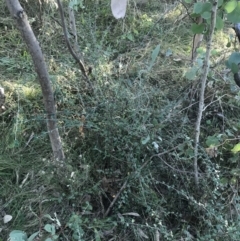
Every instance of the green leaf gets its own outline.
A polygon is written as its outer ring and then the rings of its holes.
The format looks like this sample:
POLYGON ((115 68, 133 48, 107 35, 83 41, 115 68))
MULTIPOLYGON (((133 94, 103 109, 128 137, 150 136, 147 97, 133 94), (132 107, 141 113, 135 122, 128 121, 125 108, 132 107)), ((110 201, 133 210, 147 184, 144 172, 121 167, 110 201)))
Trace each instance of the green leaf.
POLYGON ((199 14, 202 12, 202 7, 203 3, 199 2, 198 2, 194 4, 194 7, 193 12, 199 14))
POLYGON ((224 0, 218 0, 218 7, 221 7, 223 3, 224 0))
POLYGON ((232 1, 227 2, 224 7, 224 8, 227 13, 231 13, 237 6, 237 4, 238 4, 236 0, 232 0, 232 1))
POLYGON ((192 27, 191 28, 192 32, 195 34, 199 34, 203 33, 205 28, 205 24, 202 23, 200 24, 193 23, 192 27))
POLYGON ((101 237, 99 233, 96 229, 94 229, 95 237, 95 241, 101 241, 101 237))
POLYGON ((51 233, 52 229, 52 225, 48 224, 47 223, 44 227, 44 228, 47 232, 51 233))
POLYGON ((211 51, 211 55, 214 55, 212 56, 217 55, 219 54, 219 51, 215 49, 212 49, 211 51))
POLYGON ((228 60, 228 63, 232 63, 239 64, 240 62, 240 53, 239 52, 235 52, 231 54, 228 60))
POLYGON ((239 52, 235 52, 231 54, 229 58, 226 62, 227 67, 230 68, 233 73, 237 73, 239 71, 239 67, 238 66, 240 63, 240 54, 239 52))
POLYGON ((238 73, 239 69, 238 65, 237 65, 234 63, 232 63, 231 66, 231 71, 234 73, 238 73))
POLYGON ((150 71, 154 64, 154 63, 156 60, 160 50, 160 45, 157 45, 155 49, 153 51, 151 55, 151 60, 150 65, 148 69, 148 71, 150 71))
POLYGON ((46 214, 43 216, 49 219, 52 220, 52 218, 49 214, 46 214))
POLYGON ((228 184, 229 180, 226 178, 224 177, 220 179, 220 183, 224 185, 228 184))
POLYGON ((239 161, 239 156, 237 155, 235 155, 233 156, 227 160, 231 163, 238 163, 239 161))
POLYGON ((9 237, 9 241, 27 241, 27 236, 25 232, 18 230, 12 230, 14 231, 10 232, 9 237))
POLYGON ((235 9, 231 12, 227 14, 227 19, 232 22, 235 23, 236 23, 240 22, 240 2, 237 2, 237 5, 235 9))
POLYGON ((191 18, 197 18, 201 16, 200 14, 199 14, 194 13, 190 14, 191 18))
POLYGON ((200 14, 204 12, 211 12, 212 6, 213 5, 209 2, 206 3, 198 2, 194 4, 194 8, 193 12, 197 14, 200 14))
POLYGON ((36 237, 38 236, 39 232, 38 230, 37 232, 33 233, 28 239, 28 241, 33 241, 35 238, 36 237))
POLYGON ((218 146, 220 144, 219 140, 220 139, 215 136, 208 136, 206 141, 206 145, 210 147, 211 146, 218 146))
POLYGON ((211 17, 211 12, 208 12, 206 11, 201 14, 202 18, 206 19, 210 19, 211 17))
POLYGON ((53 241, 53 239, 52 238, 49 238, 45 239, 45 241, 53 241))
POLYGON ((217 14, 216 21, 216 29, 219 30, 223 29, 224 25, 224 22, 222 18, 218 15, 217 14))
POLYGON ((183 0, 187 3, 191 3, 193 1, 191 0, 183 0))
POLYGON ((133 34, 129 33, 128 32, 127 36, 126 36, 128 40, 133 41, 134 41, 134 37, 133 34))
POLYGON ((212 4, 209 2, 205 2, 207 3, 203 3, 202 9, 202 13, 205 12, 211 12, 212 10, 212 4))
POLYGON ((198 49, 197 47, 197 53, 202 55, 206 53, 206 51, 203 47, 199 47, 198 49))
POLYGON ((55 240, 57 240, 59 236, 59 235, 54 234, 53 236, 52 234, 52 239, 55 240))
POLYGON ((236 144, 231 150, 231 152, 233 152, 235 154, 239 152, 240 152, 240 143, 236 144))
POLYGON ((203 12, 211 12, 212 10, 212 3, 208 2, 207 3, 203 3, 203 12))
POLYGON ((146 138, 141 141, 142 144, 145 145, 150 141, 150 137, 149 134, 146 138))
POLYGON ((53 225, 47 224, 44 226, 44 228, 47 232, 52 234, 53 236, 55 233, 55 226, 52 224, 53 225))
POLYGON ((82 205, 82 210, 83 208, 86 212, 88 210, 89 211, 93 210, 93 208, 91 204, 87 201, 83 204, 82 205))
POLYGON ((185 77, 189 80, 194 80, 196 76, 198 69, 196 66, 194 66, 186 72, 185 77))
POLYGON ((151 54, 152 60, 150 61, 155 62, 156 59, 159 53, 160 49, 160 45, 157 45, 155 49, 153 50, 152 55, 151 54))
POLYGON ((168 57, 172 55, 172 50, 170 49, 169 48, 166 52, 165 56, 168 57))
POLYGON ((239 178, 240 174, 240 169, 239 168, 235 168, 233 169, 232 169, 230 173, 235 176, 238 176, 239 178))

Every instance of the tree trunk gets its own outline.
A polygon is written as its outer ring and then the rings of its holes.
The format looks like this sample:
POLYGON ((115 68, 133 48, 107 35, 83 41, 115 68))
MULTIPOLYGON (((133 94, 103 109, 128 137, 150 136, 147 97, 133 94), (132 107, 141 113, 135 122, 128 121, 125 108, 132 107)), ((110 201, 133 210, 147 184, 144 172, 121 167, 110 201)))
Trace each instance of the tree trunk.
POLYGON ((6 0, 7 5, 10 12, 12 16, 16 22, 18 28, 21 33, 24 40, 32 57, 33 62, 35 67, 35 70, 39 78, 39 81, 41 86, 46 113, 47 122, 47 126, 52 148, 55 159, 62 160, 64 159, 64 154, 59 133, 57 126, 56 111, 53 93, 48 72, 44 58, 41 49, 37 40, 28 21, 27 16, 23 9, 18 0, 6 0))

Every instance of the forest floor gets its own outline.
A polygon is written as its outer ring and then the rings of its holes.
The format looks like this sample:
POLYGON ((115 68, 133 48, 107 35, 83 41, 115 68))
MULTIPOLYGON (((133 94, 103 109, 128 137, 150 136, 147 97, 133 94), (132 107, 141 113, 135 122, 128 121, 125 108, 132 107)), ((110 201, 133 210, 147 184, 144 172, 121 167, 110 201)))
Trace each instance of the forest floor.
POLYGON ((199 149, 200 188, 196 188, 194 183, 193 162, 194 131, 198 108, 199 77, 201 73, 201 64, 205 54, 205 40, 200 49, 196 65, 191 66, 191 56, 193 37, 191 30, 192 21, 183 5, 177 1, 172 4, 161 1, 152 1, 144 6, 130 5, 125 19, 116 21, 112 16, 108 2, 87 1, 76 13, 78 40, 86 65, 93 69, 90 78, 93 89, 89 88, 65 43, 58 11, 53 1, 39 3, 29 1, 24 3, 25 10, 43 51, 51 79, 57 108, 59 129, 66 157, 65 164, 54 161, 46 126, 42 94, 30 55, 3 2, 0 23, 0 87, 4 87, 6 96, 5 109, 0 115, 0 221, 0 241, 5 241, 12 230, 20 230, 16 235, 22 235, 22 240, 27 240, 25 236, 36 234, 35 240, 137 240, 207 240, 240 240, 238 192, 239 156, 230 151, 238 141, 240 128, 239 90, 224 63, 237 45, 231 25, 215 33, 210 70, 206 89, 205 102, 208 106, 203 115, 199 149), (4 223, 4 218, 12 216, 11 221, 4 223))

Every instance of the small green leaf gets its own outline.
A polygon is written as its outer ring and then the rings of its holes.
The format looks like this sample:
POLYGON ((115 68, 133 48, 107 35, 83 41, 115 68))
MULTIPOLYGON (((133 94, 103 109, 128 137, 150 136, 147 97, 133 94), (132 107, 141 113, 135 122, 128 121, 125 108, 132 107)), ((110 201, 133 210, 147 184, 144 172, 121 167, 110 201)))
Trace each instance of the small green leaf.
POLYGON ((231 54, 228 60, 228 63, 232 63, 239 64, 240 62, 240 53, 239 52, 235 52, 231 54))
POLYGON ((198 69, 196 66, 194 66, 186 72, 185 77, 189 80, 194 80, 196 76, 198 69))
POLYGON ((145 145, 150 141, 150 137, 149 134, 146 138, 141 141, 142 144, 145 145))
POLYGON ((204 3, 203 2, 202 13, 207 12, 211 13, 212 9, 212 3, 208 2, 204 3))
POLYGON ((197 14, 200 14, 202 11, 203 7, 203 3, 199 2, 198 2, 194 4, 194 7, 193 12, 197 14))
POLYGON ((49 218, 51 221, 52 219, 52 218, 49 214, 45 214, 44 217, 49 218))
POLYGON ((47 232, 51 233, 52 228, 50 224, 46 224, 44 227, 44 228, 47 232))
POLYGON ((228 184, 229 180, 226 178, 224 177, 220 179, 220 183, 224 185, 228 184))
POLYGON ((218 7, 221 7, 223 3, 224 0, 218 0, 218 7))
POLYGON ((191 18, 197 18, 201 16, 200 14, 192 13, 190 14, 191 18))
POLYGON ((240 63, 240 54, 239 52, 235 52, 231 54, 229 58, 226 62, 227 67, 230 68, 233 73, 237 73, 239 71, 239 67, 238 66, 240 63))
POLYGON ((227 19, 233 23, 237 23, 240 22, 240 2, 237 2, 237 5, 235 9, 229 13, 227 15, 227 19))
POLYGON ((216 21, 216 29, 219 30, 223 29, 224 25, 224 23, 223 19, 219 16, 217 14, 216 21))
POLYGON ((232 1, 227 2, 224 7, 224 8, 227 13, 231 13, 237 6, 237 1, 236 0, 232 0, 232 1))
POLYGON ((220 139, 215 136, 208 136, 206 142, 206 144, 208 147, 213 146, 218 146, 220 144, 219 140, 220 139))
POLYGON ((156 59, 159 53, 160 49, 160 45, 157 45, 155 49, 153 50, 152 55, 151 54, 152 60, 150 61, 155 62, 156 59))
POLYGON ((239 159, 239 156, 237 155, 236 155, 232 156, 232 157, 228 159, 230 163, 238 163, 239 159))
POLYGON ((47 232, 53 234, 51 235, 55 234, 55 226, 54 225, 46 224, 44 227, 44 228, 47 232))
POLYGON ((198 2, 194 4, 194 8, 193 12, 197 14, 201 14, 205 12, 211 12, 212 6, 213 5, 209 2, 204 3, 200 2, 198 2))
POLYGON ((99 233, 96 229, 94 229, 95 237, 95 241, 101 241, 101 237, 99 233))
POLYGON ((205 28, 205 24, 202 23, 200 24, 193 23, 192 27, 191 28, 192 32, 195 34, 199 34, 203 33, 205 28))
POLYGON ((191 3, 193 1, 191 0, 183 0, 187 3, 191 3))
POLYGON ((53 236, 52 234, 52 239, 55 240, 57 240, 59 236, 59 235, 54 234, 53 236))
POLYGON ((202 55, 206 53, 206 51, 203 47, 199 47, 198 49, 197 47, 197 53, 202 55))
POLYGON ((233 152, 235 154, 239 152, 240 152, 240 143, 236 144, 231 150, 231 152, 233 152))
POLYGON ((83 204, 82 205, 82 209, 86 210, 84 211, 88 210, 89 211, 93 210, 93 208, 91 204, 87 201, 83 204))
POLYGON ((160 45, 157 45, 155 49, 152 51, 151 58, 150 66, 149 66, 148 70, 149 72, 152 68, 154 64, 154 62, 155 62, 160 51, 160 45))
POLYGON ((131 41, 134 41, 134 37, 133 34, 129 33, 127 35, 127 39, 131 41))
POLYGON ((233 169, 232 169, 230 173, 235 176, 238 176, 239 178, 240 174, 240 169, 239 168, 235 168, 233 169))
POLYGON ((9 237, 9 241, 27 241, 27 236, 25 232, 18 230, 12 230, 14 231, 10 232, 9 237))
POLYGON ((211 120, 207 120, 206 123, 207 125, 211 125, 212 121, 211 123, 211 120))
POLYGON ((228 137, 233 137, 233 139, 235 135, 234 135, 230 129, 226 129, 225 132, 226 133, 228 137))
POLYGON ((44 240, 46 241, 55 241, 51 238, 47 238, 47 239, 44 240))
POLYGON ((210 19, 211 17, 211 12, 208 12, 206 11, 201 14, 202 18, 206 19, 210 19))
POLYGON ((233 74, 238 73, 239 69, 238 65, 237 65, 234 63, 232 63, 230 68, 231 68, 232 73, 235 73, 233 74))
POLYGON ((33 233, 28 239, 28 241, 33 241, 35 238, 36 237, 38 236, 39 232, 38 230, 37 232, 33 233))
POLYGON ((167 56, 165 57, 168 57, 172 55, 172 53, 171 49, 169 49, 167 50, 165 55, 167 56))

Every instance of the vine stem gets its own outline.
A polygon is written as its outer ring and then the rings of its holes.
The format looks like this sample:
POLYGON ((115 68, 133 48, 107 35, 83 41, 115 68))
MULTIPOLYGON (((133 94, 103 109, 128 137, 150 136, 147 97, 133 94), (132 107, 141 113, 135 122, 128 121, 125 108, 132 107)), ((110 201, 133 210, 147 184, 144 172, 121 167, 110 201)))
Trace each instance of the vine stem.
POLYGON ((198 112, 195 129, 195 135, 194 156, 194 169, 195 183, 198 188, 199 184, 199 180, 198 165, 198 159, 199 139, 200 135, 201 131, 200 132, 202 116, 204 109, 204 99, 206 84, 208 74, 209 70, 210 61, 212 42, 216 24, 216 18, 217 14, 218 2, 217 0, 214 0, 213 3, 212 9, 210 26, 209 30, 209 34, 207 44, 206 54, 204 62, 202 75, 201 78, 201 84, 200 95, 198 112))

